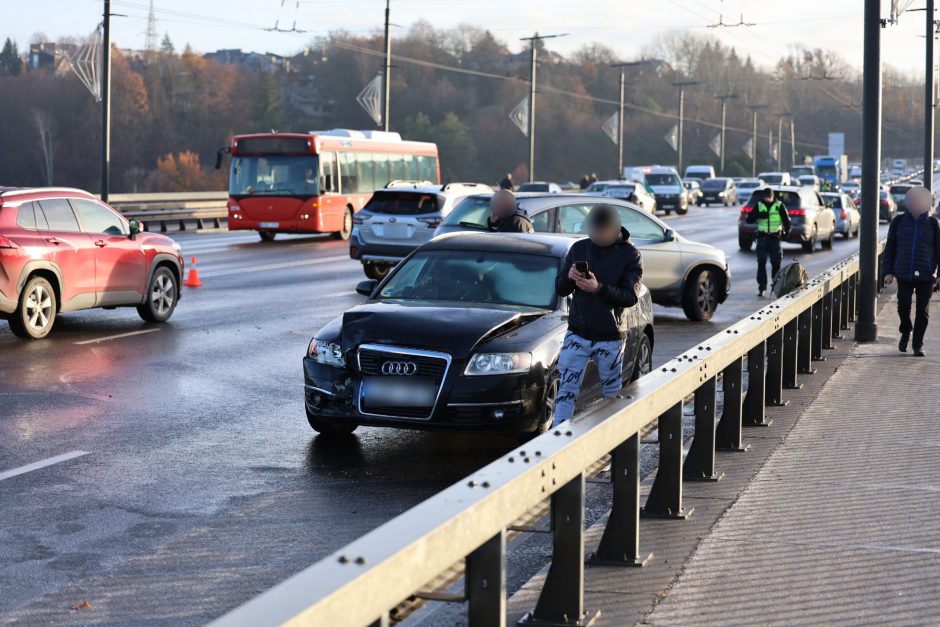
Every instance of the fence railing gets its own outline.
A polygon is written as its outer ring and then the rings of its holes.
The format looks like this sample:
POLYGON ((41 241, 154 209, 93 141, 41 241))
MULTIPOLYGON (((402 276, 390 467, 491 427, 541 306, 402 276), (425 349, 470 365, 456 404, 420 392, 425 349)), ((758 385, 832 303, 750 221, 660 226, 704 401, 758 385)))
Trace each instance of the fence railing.
POLYGON ((859 262, 856 254, 810 280, 803 288, 779 299, 659 367, 624 390, 625 398, 599 404, 582 416, 523 445, 218 619, 216 627, 272 625, 385 625, 391 609, 456 564, 465 561, 465 594, 469 625, 506 625, 506 533, 515 520, 550 498, 553 559, 536 605, 525 619, 535 624, 586 624, 592 615, 583 605, 585 471, 610 454, 612 491, 611 513, 592 560, 603 564, 642 565, 646 559, 640 549, 640 515, 681 519, 690 514, 683 501, 683 481, 713 480, 720 475, 715 451, 744 450, 743 426, 767 426, 765 407, 783 404, 786 390, 799 388, 798 378, 815 372, 813 365, 856 318, 859 262), (659 425, 659 467, 644 507, 640 507, 640 434, 655 422, 659 425), (683 403, 694 397, 694 435, 687 456, 683 456, 683 403), (718 384, 723 390, 723 408, 719 417, 716 408, 718 384))
POLYGON ((169 224, 175 224, 179 230, 185 231, 190 224, 199 229, 210 227, 220 229, 223 220, 227 218, 227 202, 228 196, 226 192, 181 192, 175 193, 130 194, 113 194, 109 196, 109 204, 129 218, 141 220, 149 230, 155 230, 153 225, 159 225, 160 232, 166 232, 169 224))

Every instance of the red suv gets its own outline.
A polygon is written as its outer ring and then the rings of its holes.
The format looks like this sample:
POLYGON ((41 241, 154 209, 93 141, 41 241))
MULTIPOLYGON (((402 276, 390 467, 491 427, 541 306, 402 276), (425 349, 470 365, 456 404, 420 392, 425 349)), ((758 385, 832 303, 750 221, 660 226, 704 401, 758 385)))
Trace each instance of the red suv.
POLYGON ((51 330, 58 313, 82 309, 134 306, 145 321, 164 322, 170 318, 180 296, 179 286, 184 266, 180 246, 168 237, 143 231, 142 225, 135 220, 128 220, 92 195, 82 190, 62 188, 0 188, 0 317, 7 319, 13 332, 20 337, 35 339, 45 337, 51 330))

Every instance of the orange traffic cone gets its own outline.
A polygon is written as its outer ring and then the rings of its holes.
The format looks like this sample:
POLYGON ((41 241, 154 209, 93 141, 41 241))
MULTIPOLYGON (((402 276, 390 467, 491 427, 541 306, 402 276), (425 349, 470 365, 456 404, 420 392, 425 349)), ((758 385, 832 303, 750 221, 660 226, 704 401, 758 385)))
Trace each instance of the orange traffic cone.
POLYGON ((190 287, 198 287, 203 285, 199 278, 198 269, 196 266, 197 260, 194 255, 191 259, 191 266, 189 270, 187 278, 184 285, 190 287))

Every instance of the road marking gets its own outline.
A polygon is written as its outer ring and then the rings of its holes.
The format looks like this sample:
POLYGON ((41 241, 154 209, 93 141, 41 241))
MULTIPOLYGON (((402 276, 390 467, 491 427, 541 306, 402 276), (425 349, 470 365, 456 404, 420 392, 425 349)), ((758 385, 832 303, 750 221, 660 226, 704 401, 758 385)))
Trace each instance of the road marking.
POLYGON ((89 452, 77 450, 69 452, 6 471, 0 472, 0 480, 6 479, 66 461, 89 454, 89 452))
POLYGON ((150 333, 161 330, 158 328, 153 328, 151 329, 145 329, 119 334, 74 342, 75 345, 82 345, 103 342, 126 337, 150 333))
POLYGON ((327 257, 306 260, 263 265, 229 269, 225 270, 212 271, 212 270, 202 273, 202 277, 210 278, 235 274, 250 273, 291 268, 335 262, 345 260, 350 260, 349 255, 336 255, 327 257))

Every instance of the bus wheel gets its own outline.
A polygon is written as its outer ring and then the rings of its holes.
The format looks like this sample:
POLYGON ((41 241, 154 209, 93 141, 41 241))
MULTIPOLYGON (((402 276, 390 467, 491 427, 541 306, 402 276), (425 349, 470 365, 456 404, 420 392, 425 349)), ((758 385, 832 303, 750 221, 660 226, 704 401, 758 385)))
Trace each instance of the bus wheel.
POLYGON ((348 207, 344 213, 342 228, 341 230, 333 233, 333 238, 345 241, 349 239, 352 229, 353 214, 351 209, 348 207))
POLYGON ((259 236, 262 242, 269 242, 274 241, 275 237, 276 237, 276 233, 272 231, 259 231, 259 236))

